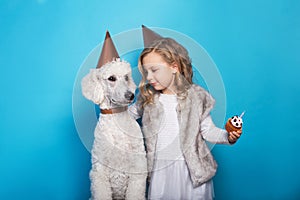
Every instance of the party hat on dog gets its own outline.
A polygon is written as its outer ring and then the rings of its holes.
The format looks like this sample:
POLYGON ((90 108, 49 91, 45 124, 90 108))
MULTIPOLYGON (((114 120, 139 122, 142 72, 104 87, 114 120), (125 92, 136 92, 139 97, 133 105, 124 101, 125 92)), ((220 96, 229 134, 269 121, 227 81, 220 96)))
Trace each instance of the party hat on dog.
POLYGON ((142 26, 143 35, 144 47, 149 47, 152 42, 158 39, 164 38, 163 37, 159 35, 159 34, 155 32, 143 25, 142 26))
POLYGON ((112 40, 110 35, 108 31, 107 30, 104 42, 102 48, 101 54, 98 61, 96 69, 97 68, 99 68, 105 64, 112 61, 117 58, 119 58, 119 55, 112 40))

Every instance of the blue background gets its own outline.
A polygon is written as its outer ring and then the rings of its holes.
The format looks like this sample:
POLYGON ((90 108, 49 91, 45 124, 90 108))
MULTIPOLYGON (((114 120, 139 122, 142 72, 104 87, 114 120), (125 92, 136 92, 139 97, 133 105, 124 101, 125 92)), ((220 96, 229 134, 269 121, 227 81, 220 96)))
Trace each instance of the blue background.
POLYGON ((227 118, 246 109, 244 132, 238 143, 233 146, 216 145, 212 151, 219 165, 218 172, 214 180, 216 199, 242 200, 247 199, 300 199, 300 180, 299 176, 300 160, 297 147, 300 143, 300 134, 297 125, 300 121, 299 112, 300 87, 298 78, 300 70, 300 2, 295 0, 209 1, 129 1, 102 1, 14 0, 1 0, 0 5, 0 64, 1 68, 0 131, 0 199, 88 199, 90 195, 89 186, 90 153, 86 150, 77 134, 72 113, 72 93, 77 71, 89 52, 103 40, 106 29, 113 35, 127 30, 139 28, 142 23, 148 26, 167 28, 186 34, 204 47, 217 65, 224 82, 227 98, 227 118))

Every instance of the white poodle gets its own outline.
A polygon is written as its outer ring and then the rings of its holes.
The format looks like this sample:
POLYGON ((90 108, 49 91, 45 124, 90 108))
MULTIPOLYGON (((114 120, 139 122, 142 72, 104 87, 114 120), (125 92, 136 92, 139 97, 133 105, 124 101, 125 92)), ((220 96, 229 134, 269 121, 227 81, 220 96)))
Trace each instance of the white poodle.
POLYGON ((91 69, 90 73, 85 76, 82 81, 82 92, 85 97, 100 106, 101 112, 94 134, 95 137, 92 150, 92 168, 90 172, 92 199, 127 199, 134 200, 145 199, 145 194, 147 170, 147 165, 146 156, 142 133, 138 124, 129 114, 127 110, 128 105, 133 101, 136 87, 131 75, 131 68, 129 63, 118 59, 104 65, 98 69, 91 69))

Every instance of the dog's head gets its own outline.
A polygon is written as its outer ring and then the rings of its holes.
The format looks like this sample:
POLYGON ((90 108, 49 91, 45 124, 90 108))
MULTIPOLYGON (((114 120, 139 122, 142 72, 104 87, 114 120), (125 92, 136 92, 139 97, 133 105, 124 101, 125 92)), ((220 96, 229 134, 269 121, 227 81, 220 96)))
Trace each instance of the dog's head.
POLYGON ((98 69, 91 69, 89 74, 84 77, 82 81, 82 92, 85 97, 90 100, 99 105, 102 109, 106 109, 129 105, 134 99, 134 94, 136 86, 132 78, 130 64, 124 61, 117 60, 108 63, 104 65, 98 69))

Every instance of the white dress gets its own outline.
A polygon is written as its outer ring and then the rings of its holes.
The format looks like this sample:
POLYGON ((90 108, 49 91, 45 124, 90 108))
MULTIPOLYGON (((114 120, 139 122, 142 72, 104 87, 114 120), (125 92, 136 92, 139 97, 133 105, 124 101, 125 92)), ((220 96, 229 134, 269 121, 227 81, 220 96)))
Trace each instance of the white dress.
MULTIPOLYGON (((176 110, 177 104, 177 99, 176 95, 172 95, 160 94, 159 99, 163 106, 164 110, 164 115, 162 125, 159 132, 156 147, 156 153, 154 163, 154 167, 148 192, 148 199, 171 200, 211 200, 214 196, 212 179, 209 181, 195 188, 193 187, 187 166, 180 148, 179 135, 179 127, 176 110)), ((228 143, 226 131, 215 127, 210 116, 208 116, 201 124, 201 130, 202 136, 210 141, 218 141, 218 143, 228 143), (224 135, 221 139, 220 136, 224 135), (213 138, 217 136, 219 138, 213 138), (210 133, 214 132, 214 134, 210 133)), ((137 113, 136 109, 133 105, 129 110, 134 117, 138 118, 139 114, 137 113)))

